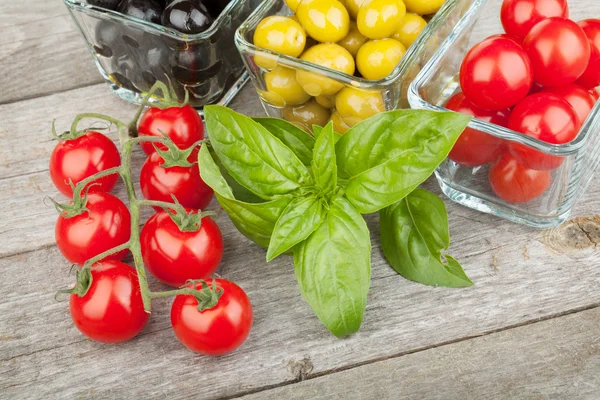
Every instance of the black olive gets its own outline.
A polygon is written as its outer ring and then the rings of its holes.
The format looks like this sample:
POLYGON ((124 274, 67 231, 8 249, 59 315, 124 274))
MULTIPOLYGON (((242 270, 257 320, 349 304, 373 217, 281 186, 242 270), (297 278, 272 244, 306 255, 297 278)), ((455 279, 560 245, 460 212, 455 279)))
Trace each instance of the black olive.
POLYGON ((160 17, 162 9, 159 3, 155 0, 122 0, 118 8, 118 11, 126 15, 138 18, 142 20, 159 24, 160 22, 160 17))
POLYGON ((209 28, 213 21, 206 8, 203 4, 198 1, 186 0, 174 0, 168 4, 162 14, 162 24, 167 27, 173 28, 183 33, 189 34, 193 34, 202 32, 209 28))
POLYGON ((88 4, 104 8, 111 10, 117 10, 118 7, 121 0, 87 0, 88 4))
POLYGON ((119 25, 117 23, 106 21, 101 21, 96 25, 94 37, 94 49, 97 54, 104 57, 111 57, 115 54, 120 52, 120 48, 123 46, 119 43, 121 34, 119 25))
POLYGON ((216 19, 227 6, 231 1, 232 0, 204 0, 203 2, 205 6, 208 10, 210 15, 215 19, 216 19))

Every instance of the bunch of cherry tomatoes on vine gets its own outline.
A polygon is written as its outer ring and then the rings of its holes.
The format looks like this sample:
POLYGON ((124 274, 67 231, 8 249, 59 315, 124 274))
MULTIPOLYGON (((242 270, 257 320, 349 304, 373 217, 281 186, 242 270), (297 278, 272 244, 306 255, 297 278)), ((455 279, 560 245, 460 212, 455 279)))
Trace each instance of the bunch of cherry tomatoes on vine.
MULTIPOLYGON (((549 144, 565 144, 575 139, 598 98, 597 88, 600 84, 600 19, 588 19, 577 22, 569 19, 569 8, 566 0, 503 0, 500 17, 505 33, 491 36, 477 44, 466 54, 460 69, 460 83, 462 91, 450 98, 445 107, 521 133, 549 144)), ((564 158, 539 151, 521 143, 505 141, 501 138, 468 128, 461 136, 449 155, 450 159, 463 166, 476 167, 490 163, 489 179, 491 188, 498 197, 510 203, 522 203, 538 198, 551 186, 551 172, 562 165, 564 158)))
POLYGON ((70 311, 74 324, 85 335, 94 340, 107 343, 124 342, 138 335, 149 321, 151 298, 175 296, 171 309, 171 322, 176 336, 190 350, 209 355, 221 355, 234 350, 246 340, 252 325, 252 306, 245 292, 233 282, 212 277, 223 257, 223 241, 220 229, 205 209, 213 197, 213 192, 201 179, 196 155, 204 138, 204 124, 192 106, 177 104, 166 100, 162 105, 148 108, 128 126, 109 117, 86 114, 78 116, 70 131, 56 136, 59 140, 50 157, 50 176, 57 189, 72 200, 69 204, 55 204, 59 212, 55 230, 57 247, 67 260, 77 266, 77 283, 73 289, 61 292, 70 294, 70 311), (117 124, 120 132, 121 154, 114 142, 96 129, 76 130, 80 118, 94 116, 117 124), (139 176, 139 185, 144 199, 137 198, 130 162, 132 149, 139 145, 147 155, 139 176), (160 281, 177 289, 158 292, 150 292, 145 274, 146 269, 160 281), (124 180, 129 205, 110 193, 120 177, 124 180), (143 206, 153 207, 156 213, 149 218, 140 231, 139 210, 143 206), (133 267, 122 261, 130 252, 133 256, 133 267))

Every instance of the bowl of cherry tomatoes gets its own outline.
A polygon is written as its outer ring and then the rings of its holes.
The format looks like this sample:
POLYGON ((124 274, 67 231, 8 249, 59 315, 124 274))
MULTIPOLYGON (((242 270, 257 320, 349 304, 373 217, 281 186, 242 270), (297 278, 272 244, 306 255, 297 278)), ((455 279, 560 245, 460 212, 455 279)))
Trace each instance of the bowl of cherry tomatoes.
POLYGON ((189 105, 199 107, 217 102, 225 105, 243 85, 244 68, 233 41, 234 31, 263 0, 64 0, 72 18, 82 34, 100 73, 108 84, 112 92, 126 101, 140 103, 148 91, 157 80, 169 85, 180 100, 189 95, 189 105))
POLYGON ((463 205, 517 222, 540 228, 558 225, 566 219, 577 200, 583 194, 600 162, 600 106, 597 89, 600 85, 600 10, 593 16, 579 0, 464 0, 470 7, 453 32, 417 76, 409 88, 409 102, 413 108, 459 112, 475 116, 468 128, 463 132, 446 160, 435 172, 443 192, 453 200, 463 205))
POLYGON ((331 120, 337 133, 344 133, 355 124, 379 112, 408 107, 406 96, 408 84, 467 10, 453 1, 433 0, 265 0, 236 32, 235 42, 268 116, 283 118, 309 132, 314 124, 322 126, 331 120))

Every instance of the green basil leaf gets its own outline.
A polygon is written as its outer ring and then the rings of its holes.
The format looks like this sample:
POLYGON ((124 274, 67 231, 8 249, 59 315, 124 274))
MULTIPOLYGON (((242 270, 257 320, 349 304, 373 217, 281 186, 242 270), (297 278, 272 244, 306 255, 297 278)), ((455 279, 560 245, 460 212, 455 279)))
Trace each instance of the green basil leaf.
POLYGON ((365 309, 367 296, 370 284, 370 263, 371 245, 367 226, 359 212, 344 198, 338 196, 332 200, 325 222, 307 239, 294 248, 295 275, 301 292, 322 323, 338 338, 357 332, 360 327, 365 309))
POLYGON ((223 197, 219 194, 215 194, 218 201, 221 206, 229 216, 235 227, 246 237, 262 247, 268 248, 276 223, 280 216, 287 207, 292 199, 291 197, 285 196, 280 197, 274 200, 261 203, 246 203, 233 199, 223 197))
POLYGON ((315 141, 314 137, 297 127, 297 126, 279 118, 261 117, 254 117, 253 120, 257 122, 267 129, 272 135, 276 137, 285 145, 293 151, 303 164, 310 165, 312 158, 312 154, 315 141))
MULTIPOLYGON (((320 134, 324 128, 318 125, 313 125, 313 133, 315 138, 318 138, 320 134)), ((341 139, 343 135, 338 133, 334 131, 335 135, 334 136, 334 143, 336 143, 341 139)))
POLYGON ((203 181, 215 191, 215 195, 222 208, 226 211, 236 228, 245 236, 256 243, 264 247, 268 247, 272 233, 276 223, 280 216, 292 200, 291 196, 283 196, 271 201, 259 203, 250 203, 238 200, 234 196, 232 189, 223 176, 217 164, 212 157, 207 146, 201 146, 199 154, 199 159, 200 173, 203 181))
MULTIPOLYGON (((213 171, 216 173, 220 172, 221 176, 223 177, 230 189, 234 196, 228 196, 238 200, 249 203, 261 203, 265 200, 257 196, 246 188, 241 185, 230 175, 214 152, 214 150, 208 144, 208 148, 212 157, 218 168, 218 171, 213 171)), ((199 167, 200 165, 200 158, 199 160, 199 167)))
POLYGON ((321 225, 324 220, 326 215, 326 211, 320 199, 315 196, 308 196, 296 198, 290 202, 288 206, 283 212, 275 225, 267 253, 267 261, 271 261, 274 258, 287 251, 300 242, 304 240, 309 236, 321 225))
POLYGON ((210 142, 223 165, 237 182, 261 198, 270 200, 282 195, 289 194, 304 185, 309 185, 313 183, 311 175, 308 169, 288 147, 275 137, 264 127, 250 118, 224 107, 215 105, 205 107, 204 112, 206 124, 210 136, 210 142))
POLYGON ((338 175, 346 182, 345 195, 361 213, 372 213, 399 201, 411 192, 431 175, 435 169, 447 156, 453 145, 472 117, 450 112, 442 113, 420 110, 397 110, 378 114, 356 125, 344 134, 336 146, 336 153, 338 168, 338 175))
POLYGON ((317 187, 327 194, 333 194, 337 186, 337 170, 335 148, 335 141, 333 127, 333 123, 328 123, 320 133, 315 143, 313 151, 312 170, 315 182, 317 187))
POLYGON ((448 217, 444 203, 438 196, 423 189, 416 189, 402 200, 395 204, 380 211, 381 244, 385 255, 393 268, 401 275, 410 280, 432 286, 461 287, 472 286, 473 282, 469 279, 458 262, 449 255, 445 255, 446 263, 442 262, 442 249, 447 249, 449 245, 448 217))

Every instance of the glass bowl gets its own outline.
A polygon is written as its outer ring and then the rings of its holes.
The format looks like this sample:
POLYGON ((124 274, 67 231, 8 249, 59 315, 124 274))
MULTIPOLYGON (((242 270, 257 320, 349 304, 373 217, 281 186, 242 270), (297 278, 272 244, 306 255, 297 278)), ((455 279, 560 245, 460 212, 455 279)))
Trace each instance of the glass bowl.
POLYGON ((235 42, 266 112, 269 116, 283 118, 295 123, 309 132, 313 124, 323 125, 331 118, 337 131, 342 134, 346 129, 360 121, 360 117, 341 117, 339 113, 335 113, 335 101, 332 96, 319 96, 319 88, 304 86, 307 96, 300 101, 307 101, 302 104, 291 104, 277 94, 267 90, 267 77, 271 71, 257 65, 254 61, 256 55, 271 60, 268 65, 291 68, 292 72, 305 71, 313 74, 314 79, 330 79, 336 82, 340 88, 349 87, 358 89, 364 96, 377 104, 379 111, 383 111, 409 107, 406 95, 408 85, 461 18, 468 8, 464 1, 448 0, 430 21, 389 76, 380 80, 369 80, 346 74, 276 52, 259 48, 253 44, 254 31, 263 18, 273 15, 290 16, 292 12, 283 0, 265 0, 237 30, 235 36, 235 42))
POLYGON ((235 47, 233 38, 236 29, 263 0, 232 0, 207 30, 197 34, 184 34, 169 28, 75 0, 63 0, 83 36, 100 73, 109 85, 112 92, 128 102, 140 103, 146 93, 157 79, 172 85, 179 99, 184 99, 186 89, 189 94, 189 104, 196 108, 221 100, 221 104, 228 102, 243 84, 244 67, 235 47))
MULTIPOLYGON (((493 190, 490 183, 491 164, 473 167, 461 165, 449 159, 443 162, 436 171, 436 176, 443 192, 453 201, 468 207, 537 228, 545 228, 558 225, 568 218, 571 209, 587 188, 600 161, 600 102, 597 102, 575 139, 568 143, 557 145, 549 144, 508 129, 477 119, 472 120, 468 127, 506 142, 520 145, 525 151, 536 151, 543 157, 551 155, 559 166, 548 172, 526 172, 531 177, 530 184, 515 185, 512 191, 516 196, 510 199, 505 195, 501 199, 493 190), (549 186, 540 193, 545 186, 549 186)), ((490 35, 503 32, 499 17, 502 0, 456 0, 469 6, 468 10, 450 35, 422 69, 409 87, 408 94, 410 105, 414 108, 441 111, 449 111, 442 106, 459 90, 459 71, 464 56, 473 45, 490 35)), ((590 16, 584 13, 585 7, 571 7, 571 18, 576 21, 590 16)), ((492 170, 494 177, 503 176, 498 171, 509 173, 517 169, 496 167, 492 170)), ((577 0, 571 0, 571 5, 576 4, 577 0)))

